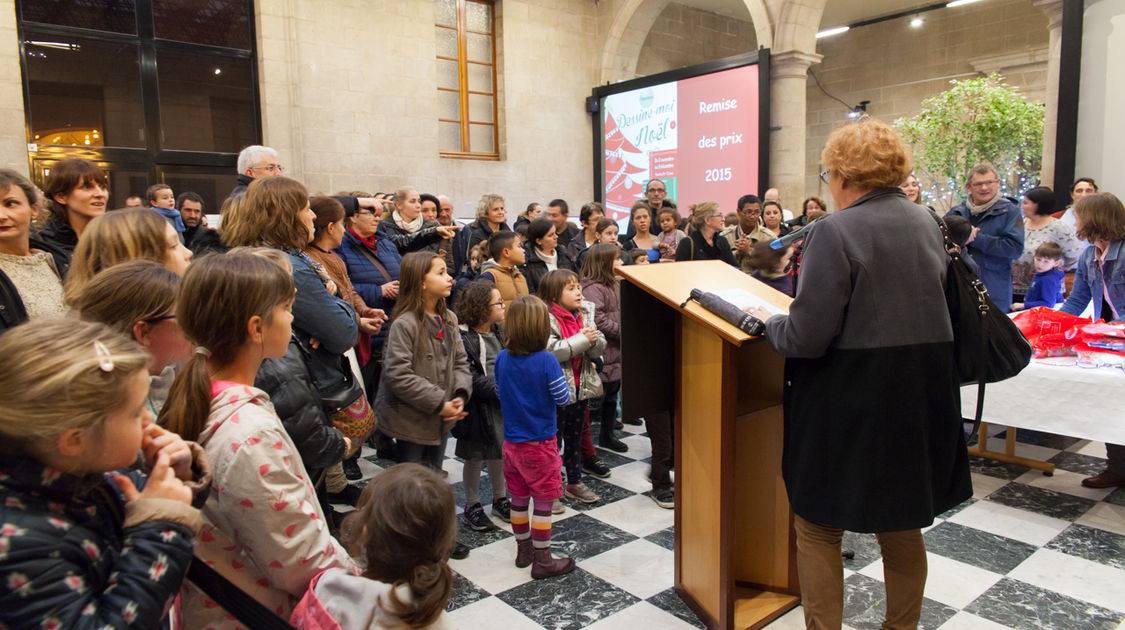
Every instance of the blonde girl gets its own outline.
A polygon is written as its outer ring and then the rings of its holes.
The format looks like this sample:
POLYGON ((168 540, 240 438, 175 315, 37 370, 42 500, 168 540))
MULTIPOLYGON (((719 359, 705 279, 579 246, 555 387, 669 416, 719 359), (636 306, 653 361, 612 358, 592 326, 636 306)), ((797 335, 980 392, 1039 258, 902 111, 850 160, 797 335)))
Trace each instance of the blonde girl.
POLYGON ((64 286, 68 303, 77 295, 95 274, 121 262, 140 259, 153 261, 180 275, 185 271, 192 254, 180 241, 175 228, 157 213, 147 208, 122 209, 93 219, 88 225, 74 252, 64 286))
POLYGON ((192 558, 192 537, 200 525, 199 511, 191 506, 192 492, 177 475, 170 453, 183 446, 183 441, 155 446, 146 430, 152 419, 146 408, 148 354, 132 340, 102 324, 70 319, 46 319, 14 328, 0 338, 0 484, 0 574, 0 627, 159 627, 178 590, 192 558), (149 474, 140 492, 142 473, 113 474, 137 461, 139 453, 149 474))

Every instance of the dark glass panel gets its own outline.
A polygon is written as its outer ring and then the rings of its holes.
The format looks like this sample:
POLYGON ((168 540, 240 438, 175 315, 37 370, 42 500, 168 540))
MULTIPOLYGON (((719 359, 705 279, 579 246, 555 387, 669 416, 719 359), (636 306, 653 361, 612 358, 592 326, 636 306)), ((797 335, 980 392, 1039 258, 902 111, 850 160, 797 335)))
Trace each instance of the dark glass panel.
POLYGON ((235 167, 192 167, 162 166, 157 168, 164 183, 172 187, 174 192, 177 196, 184 192, 194 192, 200 195, 204 200, 204 214, 219 214, 222 201, 226 199, 236 183, 237 174, 235 167))
POLYGON ((96 147, 145 147, 144 114, 142 105, 137 45, 98 43, 70 37, 29 35, 25 39, 25 52, 27 59, 27 87, 30 104, 31 134, 29 141, 34 143, 96 147))
POLYGON ((250 21, 252 14, 248 0, 153 0, 152 6, 155 34, 157 38, 186 42, 250 50, 250 21))
POLYGON ((25 21, 130 34, 136 34, 136 13, 134 0, 21 0, 22 19, 25 21))
POLYGON ((226 152, 236 152, 256 141, 253 100, 253 79, 250 59, 182 52, 177 50, 157 50, 157 65, 159 85, 163 149, 226 152))

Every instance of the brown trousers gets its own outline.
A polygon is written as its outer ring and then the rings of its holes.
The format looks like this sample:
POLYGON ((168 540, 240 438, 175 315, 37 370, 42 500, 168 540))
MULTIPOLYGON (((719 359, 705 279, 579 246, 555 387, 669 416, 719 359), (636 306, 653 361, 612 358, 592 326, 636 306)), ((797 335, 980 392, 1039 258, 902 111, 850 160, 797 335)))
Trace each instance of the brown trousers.
MULTIPOLYGON (((842 627, 843 607, 843 569, 841 553, 842 530, 815 524, 794 514, 797 543, 797 562, 807 630, 837 630, 842 627)), ((927 572, 927 562, 924 542, 919 529, 876 534, 883 558, 886 593, 886 620, 882 626, 883 630, 903 630, 916 629, 919 623, 927 572)))

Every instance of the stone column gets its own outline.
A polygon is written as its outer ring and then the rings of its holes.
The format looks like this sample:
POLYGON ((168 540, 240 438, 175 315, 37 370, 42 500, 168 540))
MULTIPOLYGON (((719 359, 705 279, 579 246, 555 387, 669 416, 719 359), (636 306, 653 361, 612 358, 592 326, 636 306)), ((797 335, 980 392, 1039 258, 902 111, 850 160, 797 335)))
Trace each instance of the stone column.
POLYGON ((1 0, 0 8, 0 52, 0 101, 0 166, 14 169, 23 174, 28 174, 29 163, 27 131, 23 97, 24 88, 21 70, 19 39, 17 31, 14 0, 1 0))
POLYGON ((1034 0, 1032 4, 1048 16, 1049 41, 1045 93, 1045 109, 1043 139, 1043 149, 1040 180, 1042 186, 1053 187, 1053 182, 1056 139, 1060 62, 1061 33, 1063 8, 1062 0, 1034 0))
POLYGON ((770 170, 770 179, 760 186, 762 192, 767 187, 778 187, 784 205, 792 211, 804 197, 805 180, 807 71, 811 64, 819 62, 823 56, 794 50, 771 54, 770 113, 770 170))

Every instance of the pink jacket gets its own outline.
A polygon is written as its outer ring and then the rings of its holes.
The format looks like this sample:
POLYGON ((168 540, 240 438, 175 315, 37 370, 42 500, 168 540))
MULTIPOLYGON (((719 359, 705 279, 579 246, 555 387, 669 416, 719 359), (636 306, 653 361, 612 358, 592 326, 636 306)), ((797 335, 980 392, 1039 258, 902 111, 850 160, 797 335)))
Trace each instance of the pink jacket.
MULTIPOLYGON (((330 533, 297 449, 279 421, 266 393, 253 387, 227 382, 214 382, 210 417, 198 440, 211 460, 213 471, 211 493, 202 511, 204 524, 195 540, 196 555, 241 589, 283 618, 287 618, 315 575, 328 568, 354 569, 354 563, 330 533)), ((193 628, 239 628, 243 626, 189 582, 185 582, 182 601, 185 626, 193 628)))

